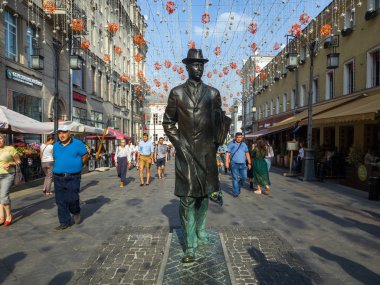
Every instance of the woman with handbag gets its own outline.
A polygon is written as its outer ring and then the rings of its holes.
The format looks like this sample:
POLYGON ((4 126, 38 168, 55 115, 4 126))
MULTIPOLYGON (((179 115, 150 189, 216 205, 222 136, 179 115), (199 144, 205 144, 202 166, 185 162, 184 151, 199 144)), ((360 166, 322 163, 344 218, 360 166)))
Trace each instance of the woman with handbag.
POLYGON ((6 138, 4 134, 0 134, 0 225, 8 226, 12 223, 11 207, 11 203, 9 195, 10 189, 14 181, 15 174, 16 168, 21 162, 16 150, 13 146, 6 146, 6 138))
POLYGON ((54 163, 53 152, 54 136, 52 135, 48 135, 45 143, 41 145, 40 150, 41 166, 43 171, 45 175, 45 178, 43 186, 43 193, 46 195, 52 195, 51 189, 51 185, 53 180, 53 173, 52 171, 54 163))

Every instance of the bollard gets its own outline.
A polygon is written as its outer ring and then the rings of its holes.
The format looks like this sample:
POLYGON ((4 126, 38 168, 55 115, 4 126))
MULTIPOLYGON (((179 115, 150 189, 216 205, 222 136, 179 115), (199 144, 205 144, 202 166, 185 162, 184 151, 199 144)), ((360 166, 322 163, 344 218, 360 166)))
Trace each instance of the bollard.
POLYGON ((380 177, 368 177, 369 194, 368 199, 374 201, 379 201, 380 199, 380 181, 380 177))

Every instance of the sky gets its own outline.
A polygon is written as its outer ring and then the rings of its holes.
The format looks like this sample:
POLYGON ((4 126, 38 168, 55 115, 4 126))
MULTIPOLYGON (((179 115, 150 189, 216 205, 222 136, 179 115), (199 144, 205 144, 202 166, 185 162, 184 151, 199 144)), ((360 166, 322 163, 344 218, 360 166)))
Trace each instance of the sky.
MULTIPOLYGON (((170 60, 175 65, 184 67, 182 60, 187 54, 189 41, 194 41, 196 48, 202 48, 204 57, 210 59, 206 65, 203 79, 205 83, 213 86, 220 90, 222 97, 227 97, 226 104, 231 105, 242 89, 240 78, 236 73, 236 69, 230 69, 230 63, 235 61, 238 70, 242 67, 243 61, 254 54, 249 47, 253 42, 257 43, 258 49, 255 55, 276 55, 280 50, 273 50, 275 43, 281 45, 286 43, 286 35, 294 23, 299 23, 299 17, 305 11, 312 19, 322 11, 331 1, 325 0, 238 0, 173 0, 177 8, 170 15, 165 8, 168 1, 164 0, 137 0, 148 26, 145 35, 148 46, 148 52, 146 60, 146 75, 148 82, 156 93, 146 98, 150 101, 166 102, 168 93, 163 90, 163 83, 167 81, 169 90, 175 86, 184 82, 179 73, 164 67, 164 60, 170 60), (248 30, 248 26, 252 23, 257 23, 257 31, 252 35, 248 30), (209 13, 211 22, 203 24, 201 20, 204 13, 209 13), (219 78, 219 74, 227 65, 229 69, 228 74, 219 78), (221 53, 218 57, 214 53, 214 49, 219 45, 221 53), (157 62, 163 65, 159 71, 153 65, 157 62), (155 84, 154 79, 162 84, 158 89, 155 84), (212 79, 206 76, 210 70, 212 74, 212 79), (218 73, 214 74, 215 69, 218 73)), ((339 5, 341 0, 333 0, 339 5)), ((186 69, 184 73, 187 79, 186 69)))

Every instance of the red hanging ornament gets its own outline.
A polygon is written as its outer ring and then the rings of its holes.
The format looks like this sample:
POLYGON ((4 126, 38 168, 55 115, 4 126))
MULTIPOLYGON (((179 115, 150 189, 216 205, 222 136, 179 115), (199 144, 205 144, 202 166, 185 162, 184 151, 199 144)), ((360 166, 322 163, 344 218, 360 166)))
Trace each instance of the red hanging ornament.
POLYGON ((45 13, 50 14, 54 14, 54 13, 56 9, 56 7, 54 1, 50 0, 45 0, 47 1, 43 1, 43 11, 44 9, 45 13))
POLYGON ((238 75, 240 75, 240 71, 242 70, 238 69, 236 71, 237 76, 238 75))
POLYGON ((253 22, 248 26, 248 30, 251 34, 255 34, 257 31, 257 23, 253 22))
POLYGON ((217 56, 219 56, 221 54, 221 50, 220 46, 217 46, 214 50, 214 54, 217 56))
POLYGON ((229 72, 229 68, 227 66, 223 68, 223 72, 226 76, 229 72))
POLYGON ((116 45, 114 49, 116 54, 119 55, 123 52, 122 51, 121 47, 117 46, 116 45))
POLYGON ((242 83, 240 84, 245 84, 245 82, 246 82, 244 78, 242 78, 240 82, 242 83))
POLYGON ((209 23, 211 19, 210 14, 206 12, 202 15, 201 20, 203 24, 205 24, 209 23))
POLYGON ((195 49, 196 47, 195 42, 193 40, 189 40, 188 43, 188 48, 191 49, 195 49))
POLYGON ((142 61, 143 57, 140 53, 137 53, 134 57, 135 61, 138 62, 142 61))
POLYGON ((164 64, 166 68, 170 68, 172 65, 171 61, 167 60, 165 60, 164 64))
POLYGON ((255 78, 253 77, 255 76, 251 75, 250 75, 249 79, 250 77, 250 82, 253 83, 254 83, 255 78))
POLYGON ((250 48, 253 54, 254 53, 256 52, 258 48, 257 49, 257 45, 254 41, 250 46, 250 48))
POLYGON ((186 78, 184 74, 181 75, 181 80, 185 80, 186 78))
POLYGON ((320 35, 325 36, 330 36, 332 33, 332 29, 331 25, 327 24, 326 24, 322 26, 320 30, 320 35))
POLYGON ((261 71, 261 67, 258 65, 256 65, 255 70, 256 73, 260 73, 261 71))
POLYGON ((176 72, 178 68, 175 64, 172 68, 173 71, 176 72))
POLYGON ((221 72, 220 71, 218 75, 220 78, 223 77, 223 73, 221 72))
POLYGON ((276 41, 273 48, 274 50, 278 50, 280 47, 279 43, 276 41))
POLYGON ((302 32, 302 28, 300 24, 296 23, 295 24, 294 23, 289 31, 290 34, 296 37, 300 36, 302 32))
POLYGON ((138 93, 140 93, 142 89, 140 85, 136 85, 138 86, 135 86, 135 91, 138 93))
POLYGON ((81 48, 84 49, 89 49, 90 45, 90 41, 88 40, 83 40, 81 43, 81 48))
POLYGON ((124 82, 130 81, 128 80, 130 79, 129 76, 127 74, 123 74, 120 76, 120 80, 124 82))
POLYGON ((73 18, 71 22, 73 30, 80 32, 84 29, 84 24, 82 19, 78 18, 74 19, 73 18))
POLYGON ((241 93, 239 92, 237 92, 237 96, 240 97, 241 95, 241 93))
POLYGON ((166 5, 166 11, 170 14, 172 14, 176 9, 177 8, 175 3, 171 1, 167 1, 165 7, 166 5))
POLYGON ((143 71, 139 70, 137 74, 137 75, 140 79, 144 77, 143 71))
POLYGON ((110 22, 109 24, 108 22, 108 31, 113 34, 117 32, 119 28, 119 25, 118 24, 114 22, 110 22))
POLYGON ((105 62, 109 62, 110 60, 110 55, 109 54, 105 54, 103 55, 103 59, 105 62))
POLYGON ((265 72, 261 72, 260 75, 261 80, 266 80, 267 78, 267 74, 265 72))
POLYGON ((168 84, 169 83, 165 82, 163 84, 164 91, 166 91, 167 92, 169 88, 168 84))
POLYGON ((237 67, 237 66, 236 62, 231 62, 230 65, 231 70, 232 69, 236 69, 237 67))
POLYGON ((214 69, 213 72, 214 74, 218 74, 218 70, 216 69, 214 69))
POLYGON ((307 25, 305 24, 309 23, 311 17, 305 12, 301 14, 299 20, 299 22, 303 25, 307 25))
POLYGON ((139 34, 133 37, 133 39, 134 43, 139 46, 143 46, 146 43, 144 37, 140 34, 139 34))
POLYGON ((212 78, 212 72, 209 71, 207 74, 207 76, 208 78, 212 78))
POLYGON ((182 74, 184 71, 185 70, 181 67, 180 66, 177 70, 177 71, 178 74, 182 74))
POLYGON ((159 62, 156 62, 154 65, 155 70, 160 70, 162 66, 159 62))

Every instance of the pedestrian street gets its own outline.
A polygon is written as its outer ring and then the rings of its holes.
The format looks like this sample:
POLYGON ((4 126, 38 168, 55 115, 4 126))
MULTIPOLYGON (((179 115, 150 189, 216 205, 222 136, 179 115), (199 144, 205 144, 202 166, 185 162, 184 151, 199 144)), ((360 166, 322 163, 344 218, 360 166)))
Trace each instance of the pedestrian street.
POLYGON ((174 173, 174 161, 170 160, 165 180, 158 180, 152 167, 153 178, 149 186, 140 187, 136 168, 127 173, 128 184, 120 189, 115 168, 102 172, 94 172, 83 175, 81 190, 82 223, 60 232, 53 232, 57 222, 57 210, 53 197, 42 195, 40 186, 12 193, 14 221, 10 227, 0 227, 0 284, 380 284, 380 241, 380 213, 378 201, 368 201, 365 193, 330 182, 322 183, 305 183, 294 178, 284 177, 279 169, 273 168, 271 174, 272 187, 271 196, 257 195, 250 191, 247 183, 239 197, 235 198, 230 194, 232 182, 229 174, 221 174, 224 206, 210 202, 207 220, 207 228, 211 237, 210 248, 201 249, 194 264, 182 265, 181 231, 178 215, 178 199, 173 195, 174 173))

